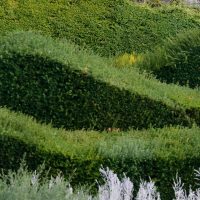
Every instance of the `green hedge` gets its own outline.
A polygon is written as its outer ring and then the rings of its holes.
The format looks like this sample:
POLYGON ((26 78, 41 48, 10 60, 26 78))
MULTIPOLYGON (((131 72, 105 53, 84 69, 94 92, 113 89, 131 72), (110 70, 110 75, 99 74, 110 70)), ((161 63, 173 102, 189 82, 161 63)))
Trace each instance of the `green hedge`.
POLYGON ((188 189, 190 184, 194 185, 194 169, 200 168, 200 129, 196 127, 190 129, 172 128, 157 129, 157 130, 152 129, 147 131, 139 131, 99 133, 94 131, 88 132, 83 131, 67 132, 61 129, 54 129, 48 126, 38 124, 31 119, 20 114, 16 114, 5 109, 0 109, 0 169, 10 169, 14 170, 18 168, 22 158, 25 152, 26 154, 25 160, 30 170, 34 170, 45 161, 47 170, 51 166, 50 175, 54 175, 61 170, 66 177, 70 177, 71 182, 73 186, 80 184, 94 184, 96 179, 100 180, 99 170, 100 166, 109 167, 121 176, 125 172, 134 182, 134 186, 137 190, 140 178, 148 180, 149 175, 156 184, 161 194, 161 198, 165 200, 171 200, 174 193, 172 188, 173 178, 176 178, 176 172, 180 176, 188 189))
POLYGON ((1 0, 0 5, 0 32, 3 33, 15 30, 32 30, 39 31, 46 35, 50 35, 54 37, 65 38, 69 39, 79 45, 86 45, 99 54, 107 56, 121 53, 134 51, 139 52, 143 52, 150 49, 167 37, 194 28, 200 28, 198 9, 196 12, 191 9, 169 6, 170 7, 165 6, 155 9, 139 5, 126 0, 95 0, 91 1, 81 0, 77 1, 65 0, 54 1, 42 0, 39 3, 38 0, 28 0, 30 1, 18 0, 13 1, 5 0, 1 0))
POLYGON ((159 80, 164 81, 168 83, 177 83, 181 85, 187 85, 192 88, 200 86, 200 69, 199 71, 200 63, 200 31, 196 30, 188 32, 184 34, 181 34, 174 38, 166 40, 164 44, 160 47, 157 47, 153 52, 145 54, 140 66, 142 69, 146 69, 153 72, 159 80))
POLYGON ((29 32, 27 33, 18 33, 9 35, 0 41, 0 105, 28 114, 43 122, 51 123, 57 127, 63 127, 67 129, 94 129, 103 130, 112 127, 124 129, 133 128, 141 129, 151 127, 162 127, 166 125, 178 125, 189 126, 194 122, 199 123, 199 108, 200 100, 198 92, 186 89, 167 87, 154 80, 150 80, 141 75, 136 73, 130 77, 130 71, 115 69, 108 65, 108 61, 97 56, 88 54, 84 51, 81 51, 66 42, 60 42, 29 32), (158 92, 159 90, 164 91, 165 96, 158 92), (173 90, 177 90, 175 95, 173 90), (173 98, 177 98, 177 102, 173 98))
POLYGON ((101 158, 95 154, 95 150, 94 145, 98 142, 93 139, 98 139, 98 137, 86 141, 87 137, 84 138, 85 134, 81 131, 76 131, 76 136, 71 132, 67 132, 60 129, 52 129, 51 126, 37 124, 34 120, 21 114, 11 113, 8 109, 0 108, 0 144, 3 144, 0 148, 0 168, 6 170, 10 169, 15 170, 19 167, 23 157, 24 157, 29 169, 36 169, 37 167, 45 162, 46 169, 50 168, 50 174, 54 175, 61 171, 65 174, 72 175, 72 184, 78 185, 79 181, 84 184, 89 183, 93 183, 95 176, 99 176, 98 170, 101 162, 101 158))
POLYGON ((200 160, 199 157, 199 129, 192 128, 194 129, 165 128, 165 129, 150 130, 142 132, 128 132, 124 133, 117 138, 116 136, 106 141, 100 142, 100 151, 106 161, 106 166, 108 166, 119 174, 123 174, 123 172, 134 181, 136 190, 137 191, 140 180, 149 180, 149 177, 156 182, 158 189, 161 193, 161 199, 165 199, 169 200, 174 199, 172 185, 177 174, 186 182, 185 187, 189 189, 190 185, 197 186, 194 177, 194 169, 198 169, 200 160))

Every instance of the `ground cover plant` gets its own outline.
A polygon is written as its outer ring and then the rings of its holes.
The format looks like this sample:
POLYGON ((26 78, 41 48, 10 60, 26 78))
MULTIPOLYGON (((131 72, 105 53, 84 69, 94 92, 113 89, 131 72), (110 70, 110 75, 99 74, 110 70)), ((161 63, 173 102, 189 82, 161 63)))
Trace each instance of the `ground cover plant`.
POLYGON ((181 8, 181 6, 168 6, 164 5, 159 8, 153 8, 143 5, 135 4, 131 1, 127 0, 97 0, 89 1, 83 0, 73 1, 69 0, 49 1, 44 0, 40 1, 34 0, 27 1, 21 0, 2 0, 0 3, 0 32, 3 33, 15 30, 32 30, 39 31, 46 35, 62 38, 64 37, 80 45, 85 45, 101 55, 108 56, 126 52, 129 53, 133 51, 139 52, 143 52, 150 49, 167 37, 194 28, 200 28, 199 15, 199 11, 191 8, 181 8))
POLYGON ((173 195, 172 184, 177 172, 182 179, 188 190, 190 184, 194 186, 193 170, 198 168, 200 161, 200 141, 199 133, 200 131, 198 127, 188 128, 173 128, 155 129, 140 131, 118 132, 105 132, 101 133, 93 131, 74 131, 72 132, 53 128, 49 125, 42 125, 37 123, 29 117, 11 112, 6 109, 0 109, 0 144, 1 148, 0 155, 0 168, 5 170, 10 169, 14 170, 18 169, 24 154, 26 152, 25 160, 29 169, 34 170, 45 161, 46 170, 51 167, 49 173, 54 176, 61 170, 65 177, 70 177, 70 182, 72 186, 80 184, 94 184, 96 179, 101 179, 98 170, 102 165, 107 166, 121 176, 126 171, 126 175, 134 181, 135 192, 139 189, 140 179, 149 180, 149 176, 156 184, 161 195, 162 199, 172 199, 173 195))
POLYGON ((165 41, 163 45, 156 48, 153 52, 149 52, 144 55, 141 55, 142 59, 138 61, 138 66, 144 70, 147 70, 153 73, 159 80, 164 81, 168 83, 173 83, 183 85, 187 85, 193 88, 200 86, 200 69, 199 71, 200 63, 200 30, 193 30, 176 36, 175 38, 171 38, 165 41))
POLYGON ((10 34, 1 39, 0 46, 0 86, 0 105, 9 107, 16 111, 20 111, 33 116, 39 120, 44 122, 51 123, 58 127, 64 127, 67 129, 80 129, 84 128, 89 129, 103 130, 111 127, 123 129, 134 128, 143 129, 151 126, 156 127, 162 127, 166 125, 177 125, 190 126, 194 123, 199 124, 200 114, 200 96, 199 91, 172 85, 163 84, 155 79, 151 78, 144 74, 140 74, 137 70, 126 68, 120 69, 110 66, 109 59, 103 58, 83 50, 79 50, 79 47, 73 45, 68 42, 56 40, 30 32, 19 32, 10 34))

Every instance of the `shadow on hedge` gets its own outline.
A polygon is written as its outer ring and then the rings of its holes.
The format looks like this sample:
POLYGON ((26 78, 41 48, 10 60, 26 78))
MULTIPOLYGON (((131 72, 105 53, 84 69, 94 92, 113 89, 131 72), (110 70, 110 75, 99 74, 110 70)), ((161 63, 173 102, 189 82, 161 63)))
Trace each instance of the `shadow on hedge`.
POLYGON ((188 86, 192 88, 199 87, 200 85, 200 30, 193 30, 182 34, 178 34, 175 38, 169 38, 164 42, 162 46, 157 46, 153 52, 149 52, 143 55, 143 59, 137 64, 141 69, 145 69, 149 71, 155 75, 157 79, 163 82, 169 83, 173 83, 178 84, 182 86, 188 86))
POLYGON ((70 183, 74 186, 85 184, 92 186, 90 189, 93 194, 98 190, 95 184, 95 180, 99 180, 100 176, 98 170, 101 166, 108 166, 116 171, 121 176, 125 170, 127 176, 134 180, 135 193, 139 188, 140 179, 149 180, 149 176, 155 181, 161 194, 161 199, 166 200, 174 199, 172 184, 177 174, 182 177, 184 182, 187 184, 183 185, 189 190, 190 186, 195 184, 193 174, 194 168, 198 168, 200 161, 198 157, 187 156, 185 159, 179 158, 175 155, 168 159, 164 159, 160 157, 135 159, 135 158, 126 159, 119 157, 111 159, 98 156, 97 158, 89 159, 80 159, 76 157, 55 152, 49 152, 41 150, 40 146, 31 144, 10 136, 0 135, 0 144, 1 148, 0 155, 0 169, 3 169, 5 173, 10 169, 16 171, 20 166, 24 153, 26 153, 24 159, 29 170, 35 170, 41 165, 45 164, 44 168, 48 173, 49 176, 55 176, 61 172, 65 177, 70 178, 70 183))
POLYGON ((12 58, 0 60, 0 105, 9 107, 13 110, 22 112, 33 116, 38 120, 47 123, 51 123, 56 127, 63 127, 67 129, 89 129, 104 130, 111 127, 123 129, 134 128, 140 129, 147 128, 151 126, 156 127, 162 127, 166 125, 177 125, 190 126, 194 121, 194 117, 198 123, 199 118, 199 114, 192 110, 188 110, 186 114, 185 109, 173 108, 167 106, 161 102, 151 100, 150 98, 131 93, 126 90, 122 90, 94 78, 86 72, 70 69, 70 66, 66 66, 50 59, 38 56, 28 55, 13 54, 12 58))

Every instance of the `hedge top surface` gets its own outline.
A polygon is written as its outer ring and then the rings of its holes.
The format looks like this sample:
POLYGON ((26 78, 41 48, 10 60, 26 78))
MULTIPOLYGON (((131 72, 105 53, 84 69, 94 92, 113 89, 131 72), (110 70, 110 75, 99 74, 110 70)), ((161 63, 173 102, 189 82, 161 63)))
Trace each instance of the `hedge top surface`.
POLYGON ((169 83, 173 83, 181 85, 185 85, 194 88, 200 86, 200 72, 199 68, 200 64, 200 30, 192 30, 185 33, 179 34, 175 37, 167 39, 162 45, 158 45, 152 52, 147 52, 142 55, 139 55, 143 58, 141 59, 135 65, 143 70, 147 70, 154 74, 155 74, 156 78, 162 81, 169 83))
POLYGON ((0 5, 0 32, 2 33, 15 30, 28 30, 41 31, 43 34, 61 38, 66 38, 74 42, 79 45, 86 45, 98 53, 105 56, 114 55, 120 53, 136 51, 137 52, 143 52, 150 49, 167 37, 194 28, 199 28, 200 24, 198 10, 186 8, 179 6, 161 6, 161 8, 152 8, 134 3, 128 0, 97 0, 89 1, 82 0, 74 1, 68 0, 64 1, 32 0, 27 1, 21 0, 9 1, 11 0, 1 0, 0 5))
POLYGON ((161 101, 168 105, 173 107, 196 108, 200 108, 200 93, 198 89, 193 90, 186 87, 181 87, 176 85, 170 84, 160 83, 159 81, 144 74, 140 74, 137 69, 130 68, 126 68, 118 69, 111 66, 111 59, 103 58, 85 50, 68 42, 65 40, 55 40, 49 37, 45 37, 41 35, 30 32, 17 32, 15 33, 11 33, 6 36, 2 37, 0 41, 0 59, 7 60, 5 59, 10 59, 17 54, 23 56, 28 55, 39 56, 47 59, 56 61, 71 67, 71 70, 77 70, 81 73, 86 73, 101 81, 105 82, 113 86, 130 91, 130 92, 144 96, 146 96, 156 101, 161 101))
POLYGON ((158 157, 167 159, 171 157, 177 157, 180 159, 199 156, 200 152, 200 131, 199 127, 187 128, 170 127, 161 129, 153 129, 141 131, 115 132, 103 132, 101 133, 93 131, 67 131, 60 129, 52 128, 51 125, 41 125, 31 118, 19 113, 12 112, 4 108, 0 108, 0 137, 11 137, 24 142, 29 145, 35 145, 38 150, 68 156, 72 158, 86 159, 98 159, 98 157, 111 158, 119 157, 122 159, 133 158, 138 159, 158 157))
MULTIPOLYGON (((42 125, 38 123, 32 118, 19 113, 15 113, 8 110, 4 108, 0 108, 0 136, 9 136, 25 142, 27 144, 32 145, 36 145, 40 150, 48 152, 62 154, 66 156, 69 155, 72 157, 75 155, 77 156, 81 152, 80 156, 86 157, 90 157, 90 153, 87 148, 92 149, 95 143, 92 137, 88 141, 84 132, 80 131, 76 131, 76 135, 72 134, 69 130, 68 132, 62 129, 51 128, 51 125, 42 125)), ((101 137, 100 134, 97 139, 101 137)))
POLYGON ((170 67, 176 68, 176 65, 179 65, 179 63, 185 64, 185 63, 189 65, 192 61, 188 59, 188 53, 192 53, 196 55, 193 55, 193 60, 196 56, 196 64, 197 67, 199 64, 199 59, 197 59, 198 58, 200 57, 200 52, 196 53, 200 48, 200 33, 199 29, 195 29, 185 32, 186 33, 177 34, 176 37, 172 37, 168 38, 164 41, 162 45, 160 45, 156 46, 152 52, 147 52, 143 54, 142 55, 142 60, 137 63, 136 64, 141 68, 150 71, 162 70, 162 68, 167 66, 170 67))
POLYGON ((15 169, 20 162, 25 152, 27 152, 26 156, 26 160, 30 169, 34 170, 45 161, 48 170, 51 165, 53 175, 57 174, 60 170, 69 177, 70 173, 70 182, 75 185, 82 183, 93 184, 99 176, 98 170, 101 165, 108 166, 120 174, 125 171, 130 178, 136 180, 135 185, 141 178, 146 180, 148 175, 159 184, 160 189, 166 200, 171 199, 170 190, 172 181, 178 171, 185 183, 191 184, 193 170, 199 168, 200 146, 200 130, 198 127, 188 128, 181 128, 175 127, 159 129, 153 129, 141 131, 113 132, 77 131, 65 131, 61 129, 56 129, 46 125, 37 123, 29 117, 21 114, 12 112, 4 108, 0 108, 0 132, 1 154, 0 167, 4 169, 15 169))

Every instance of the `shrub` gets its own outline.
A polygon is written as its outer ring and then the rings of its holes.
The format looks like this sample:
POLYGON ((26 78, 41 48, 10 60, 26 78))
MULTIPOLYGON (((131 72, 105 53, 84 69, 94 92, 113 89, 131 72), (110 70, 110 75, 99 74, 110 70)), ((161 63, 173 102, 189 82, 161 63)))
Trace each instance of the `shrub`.
MULTIPOLYGON (((141 178, 146 181, 150 176, 157 187, 161 195, 161 199, 170 200, 173 198, 172 182, 177 173, 181 176, 188 190, 189 185, 194 185, 193 174, 193 170, 197 168, 200 164, 200 130, 196 126, 191 129, 175 128, 154 129, 143 131, 116 132, 108 133, 105 132, 101 133, 92 131, 88 132, 84 131, 77 131, 71 132, 53 128, 49 126, 39 124, 24 115, 11 112, 6 109, 0 109, 0 169, 9 169, 16 170, 20 165, 22 157, 26 152, 25 160, 29 169, 34 170, 45 161, 45 169, 49 171, 49 175, 56 176, 58 172, 62 171, 62 174, 66 177, 70 177, 70 182, 73 187, 82 184, 94 184, 96 179, 100 180, 100 176, 98 170, 102 165, 107 166, 112 169, 121 176, 124 171, 129 178, 134 181, 134 192, 138 191, 141 178)), ((95 187, 92 187, 94 193, 95 187)))
POLYGON ((173 124, 186 126, 190 126, 195 122, 199 123, 199 93, 195 91, 178 89, 174 87, 166 87, 153 80, 150 80, 136 71, 131 76, 132 69, 124 69, 124 71, 114 68, 109 65, 107 60, 80 50, 67 42, 57 41, 30 32, 11 34, 4 38, 0 44, 0 105, 5 106, 17 111, 21 111, 34 117, 40 121, 50 123, 57 127, 63 127, 67 129, 94 129, 103 130, 111 127, 124 129, 133 128, 143 129, 151 126, 156 127, 160 127, 173 124), (189 94, 193 99, 187 100, 189 94), (150 92, 149 87, 153 87, 150 92), (176 94, 172 91, 176 89, 176 94), (163 98, 162 92, 165 93, 163 98), (161 89, 161 93, 157 92, 161 89))
MULTIPOLYGON (((65 181, 64 177, 58 174, 55 178, 51 177, 50 181, 46 178, 42 178, 40 173, 36 172, 32 173, 32 174, 25 169, 21 168, 16 172, 11 172, 7 175, 3 175, 0 181, 0 197, 7 200, 14 199, 22 199, 27 200, 38 199, 55 200, 59 199, 60 200, 64 199, 73 200, 131 200, 133 196, 132 192, 133 190, 133 184, 130 179, 125 176, 121 182, 115 173, 108 168, 106 169, 100 169, 101 174, 106 184, 99 186, 98 194, 94 197, 87 195, 83 189, 79 189, 78 191, 74 192, 69 183, 65 181)), ((139 190, 135 199, 140 200, 160 200, 160 195, 153 181, 148 182, 144 181, 141 181, 139 190)), ((198 200, 200 197, 200 190, 199 188, 194 191, 190 188, 189 195, 183 188, 184 184, 181 183, 181 179, 177 178, 175 182, 173 187, 175 194, 175 200, 198 200)))
POLYGON ((32 30, 41 32, 45 35, 50 35, 57 38, 66 38, 74 42, 79 45, 87 45, 87 47, 92 49, 99 54, 106 56, 122 54, 126 52, 130 53, 131 51, 142 52, 150 49, 167 37, 194 28, 198 28, 200 27, 198 10, 193 14, 188 15, 185 8, 177 7, 168 7, 164 6, 159 9, 152 9, 146 6, 131 3, 127 0, 100 0, 87 1, 83 0, 77 1, 66 0, 54 1, 41 1, 33 0, 29 1, 19 0, 13 1, 1 0, 0 5, 0 32, 3 33, 16 30, 32 30))
POLYGON ((38 172, 35 171, 34 173, 29 172, 26 168, 21 167, 17 172, 13 172, 9 171, 8 175, 5 175, 1 176, 0 185, 0 199, 5 200, 21 199, 26 200, 35 200, 33 199, 42 200, 44 199, 47 200, 89 200, 90 196, 86 194, 86 192, 82 190, 84 189, 79 189, 79 191, 75 192, 72 189, 68 181, 65 180, 63 176, 59 174, 55 177, 51 177, 50 181, 46 176, 46 178, 41 175, 43 175, 41 170, 38 172))
POLYGON ((194 30, 187 33, 181 34, 174 38, 166 40, 164 44, 160 47, 157 47, 154 51, 143 56, 143 60, 139 64, 141 68, 146 69, 154 73, 159 80, 164 81, 168 83, 177 83, 181 85, 187 85, 193 88, 200 86, 200 72, 199 68, 200 64, 200 31, 194 30))

